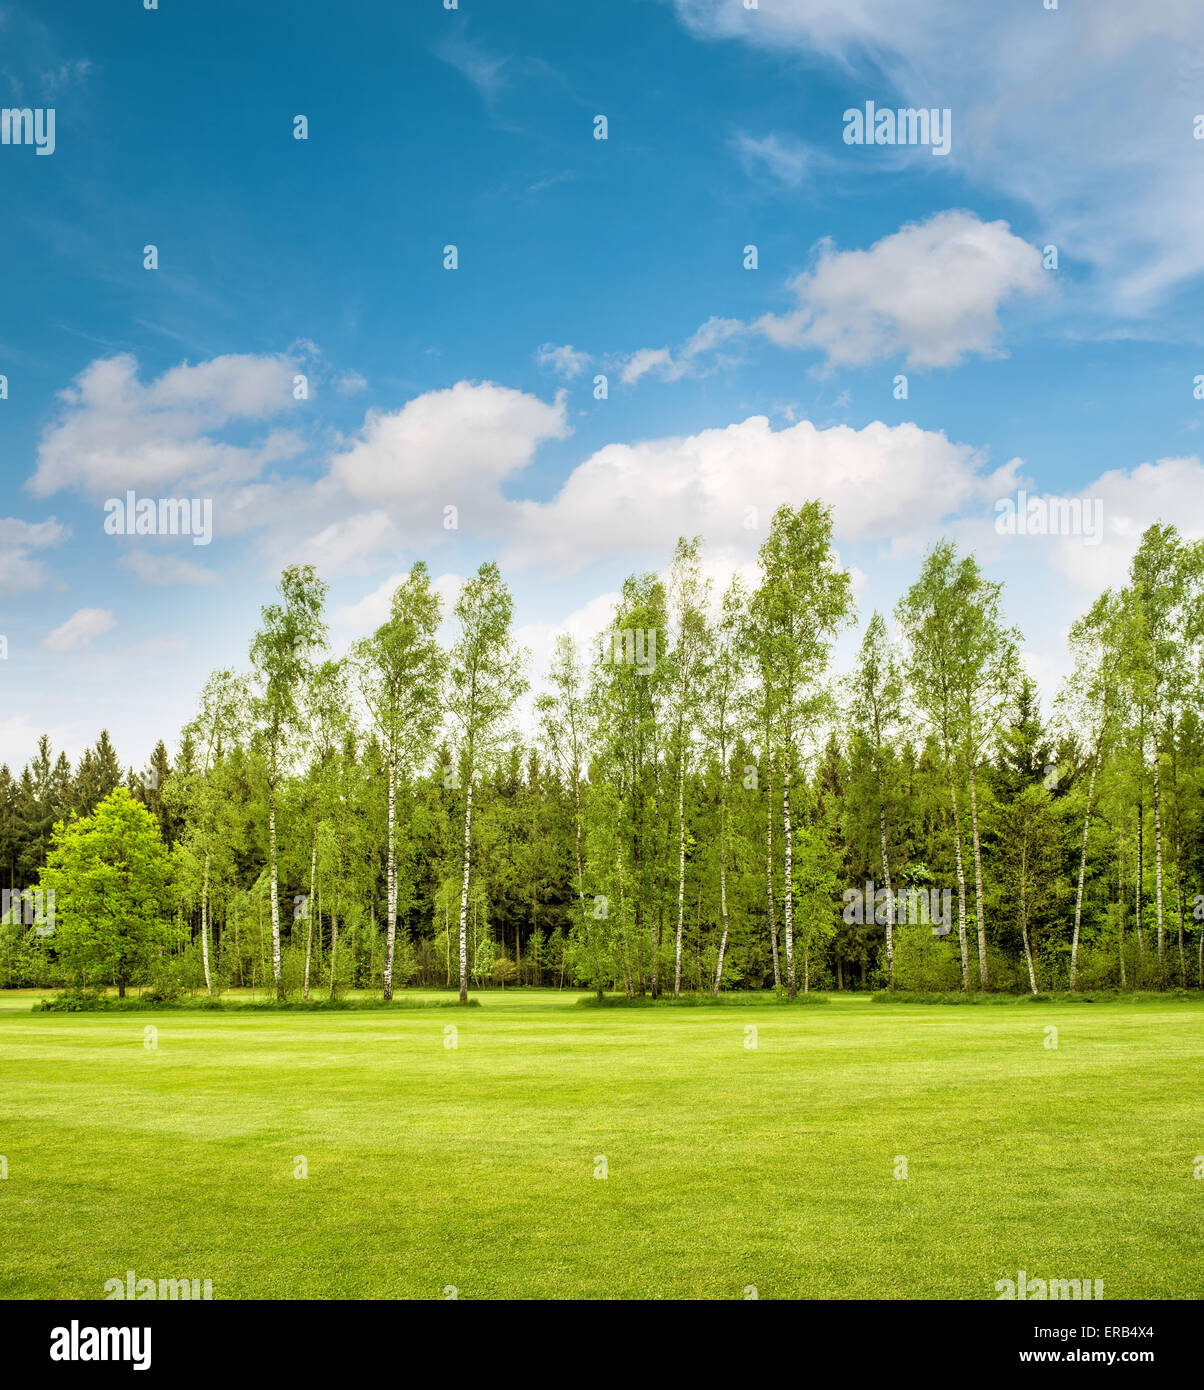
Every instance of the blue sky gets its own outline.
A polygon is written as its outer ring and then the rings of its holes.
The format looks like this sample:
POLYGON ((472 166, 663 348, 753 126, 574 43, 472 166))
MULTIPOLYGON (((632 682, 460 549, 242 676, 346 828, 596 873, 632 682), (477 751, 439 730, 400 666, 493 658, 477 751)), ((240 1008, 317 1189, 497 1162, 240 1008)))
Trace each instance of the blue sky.
POLYGON ((625 573, 665 564, 678 533, 706 535, 716 580, 751 565, 774 504, 820 495, 833 504, 841 559, 855 569, 859 609, 890 608, 935 538, 952 535, 1007 584, 1007 604, 1047 698, 1064 668, 1064 630, 1104 585, 1121 580, 1139 530, 1159 517, 1204 535, 1198 450, 1204 141, 1193 138, 1204 87, 1204 11, 1192 0, 1015 3, 988 13, 937 0, 605 0, 318 4, 103 6, 47 0, 0 7, 0 106, 55 109, 55 152, 0 144, 8 262, 0 293, 0 471, 1 758, 19 766, 43 730, 74 756, 107 724, 127 763, 175 736, 208 669, 244 662, 250 634, 282 563, 313 559, 330 583, 333 636, 340 646, 378 622, 395 576, 424 556, 448 593, 483 557, 501 557, 537 671, 557 627, 596 630, 625 573), (213 542, 104 534, 104 502, 132 490, 140 497, 213 499, 213 542), (999 537, 994 503, 1016 491, 1099 500, 1103 537, 999 537), (844 112, 868 102, 951 111, 952 147, 846 145, 844 112))

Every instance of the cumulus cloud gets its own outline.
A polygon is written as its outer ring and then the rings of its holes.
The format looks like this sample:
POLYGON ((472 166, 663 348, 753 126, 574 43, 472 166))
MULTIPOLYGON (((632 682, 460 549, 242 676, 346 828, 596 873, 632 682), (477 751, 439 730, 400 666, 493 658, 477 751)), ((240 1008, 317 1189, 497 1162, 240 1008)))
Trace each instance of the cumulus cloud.
POLYGON ((817 350, 833 365, 860 365, 883 358, 903 356, 910 367, 950 367, 970 355, 999 355, 999 309, 1010 298, 1043 294, 1050 286, 1039 249, 1013 234, 1005 221, 984 222, 968 211, 952 210, 936 214, 923 223, 908 224, 864 250, 839 251, 827 238, 817 245, 813 267, 789 283, 797 307, 783 314, 767 314, 752 323, 712 317, 679 349, 640 349, 624 360, 620 379, 631 385, 650 374, 669 381, 700 372, 718 350, 735 340, 756 334, 783 348, 817 350))
POLYGON ((985 223, 967 211, 946 211, 920 224, 909 224, 864 251, 839 251, 828 241, 821 243, 816 265, 791 283, 799 307, 785 316, 766 315, 755 326, 779 346, 820 348, 831 363, 857 365, 890 356, 904 355, 910 367, 943 367, 956 364, 970 354, 991 355, 998 351, 998 310, 1011 296, 1042 294, 1049 286, 1040 251, 1014 235, 1005 221, 985 223))
POLYGON ((332 459, 330 477, 350 498, 387 502, 421 511, 427 525, 443 505, 497 507, 500 484, 527 465, 541 442, 568 436, 564 398, 549 404, 532 395, 490 382, 460 381, 450 388, 423 393, 394 413, 369 412, 360 434, 332 459))
POLYGON ((66 621, 43 638, 40 645, 44 650, 55 653, 65 653, 79 650, 87 646, 97 637, 110 630, 117 624, 112 611, 96 608, 81 608, 69 617, 66 621))
MULTIPOLYGON (((1051 548, 1051 562, 1059 573, 1089 595, 1127 583, 1130 562, 1147 527, 1159 521, 1175 525, 1190 539, 1204 538, 1204 467, 1197 456, 1146 461, 1133 468, 1109 470, 1076 495, 1085 502, 1099 501, 1103 522, 1103 541, 1093 545, 1081 536, 1062 535, 1047 538, 1051 548)), ((1016 537, 1013 544, 1041 542, 1045 537, 1016 537)))
POLYGON ((13 517, 0 517, 0 592, 23 592, 40 587, 48 577, 45 565, 34 556, 34 552, 58 544, 71 533, 53 517, 41 522, 32 523, 13 517))
POLYGON ((298 540, 294 546, 285 548, 285 554, 295 562, 313 564, 321 574, 328 575, 361 568, 370 562, 373 555, 397 546, 400 542, 397 529, 386 512, 378 508, 335 521, 298 540))
POLYGON ((294 456, 301 448, 296 435, 275 429, 251 443, 230 444, 214 436, 231 426, 257 422, 294 405, 292 393, 295 363, 277 356, 227 355, 196 365, 178 365, 147 385, 139 381, 137 360, 129 354, 93 361, 60 396, 64 407, 42 435, 35 472, 26 487, 42 497, 69 487, 99 499, 129 489, 157 489, 182 485, 210 489, 254 478, 267 466, 294 456))
POLYGON ((775 432, 766 416, 755 416, 738 423, 688 436, 605 446, 575 468, 554 499, 514 503, 507 559, 566 572, 612 554, 664 553, 680 534, 702 533, 714 545, 744 559, 754 553, 778 504, 818 497, 833 505, 837 534, 846 539, 891 539, 896 547, 919 546, 939 531, 942 520, 969 506, 984 505, 1014 486, 1018 462, 987 472, 984 458, 971 448, 911 424, 889 426, 877 421, 858 431, 842 425, 822 430, 807 420, 775 432))

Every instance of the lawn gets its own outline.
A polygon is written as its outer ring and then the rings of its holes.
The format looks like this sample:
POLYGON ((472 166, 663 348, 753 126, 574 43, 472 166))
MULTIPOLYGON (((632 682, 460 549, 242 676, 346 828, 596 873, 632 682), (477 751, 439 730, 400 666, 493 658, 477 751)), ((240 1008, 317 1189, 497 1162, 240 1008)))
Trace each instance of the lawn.
POLYGON ((749 1285, 763 1298, 992 1298, 1002 1277, 1103 1279, 1105 1299, 1204 1296, 1204 1181, 1192 1178, 1197 1154, 1204 1154, 1204 1008, 1184 1001, 974 1007, 882 1005, 855 996, 804 1009, 761 1003, 680 1009, 587 1009, 555 991, 486 993, 479 1009, 329 1014, 31 1014, 29 993, 0 1003, 0 1148, 9 1170, 0 1187, 0 1297, 99 1297, 111 1277, 212 1279, 214 1298, 442 1298, 450 1285, 463 1298, 743 1298, 749 1285), (1045 1047, 1047 1025, 1058 1027, 1058 1049, 1045 1047), (147 1025, 158 1029, 156 1049, 143 1045, 147 1025))

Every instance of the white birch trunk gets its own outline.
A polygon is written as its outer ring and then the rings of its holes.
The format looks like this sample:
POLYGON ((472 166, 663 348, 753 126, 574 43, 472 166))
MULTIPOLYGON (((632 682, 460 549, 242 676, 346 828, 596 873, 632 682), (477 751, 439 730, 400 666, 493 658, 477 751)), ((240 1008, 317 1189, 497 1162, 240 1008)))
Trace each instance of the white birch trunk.
POLYGON ((311 872, 309 896, 306 905, 307 929, 306 951, 303 990, 303 999, 307 1001, 309 996, 315 902, 317 825, 315 820, 311 852, 311 872))
POLYGON ((975 770, 972 765, 970 772, 970 786, 972 817, 972 834, 975 875, 977 936, 980 970, 980 988, 985 990, 989 987, 985 926, 981 852, 978 823, 975 770))
POLYGON ((721 986, 723 967, 729 928, 726 885, 726 829, 724 809, 721 805, 720 850, 720 905, 722 930, 718 953, 715 979, 711 997, 717 998, 721 986))
POLYGON ((1069 989, 1074 992, 1077 967, 1077 953, 1078 949, 1087 857, 1088 835, 1098 763, 1098 754, 1093 763, 1087 799, 1076 899, 1069 982, 1069 989))
POLYGON ((459 931, 460 971, 460 1003, 466 1003, 468 998, 467 928, 468 901, 470 874, 470 837, 472 794, 472 780, 470 776, 467 787, 464 832, 464 846, 462 886, 459 931))
POLYGON ((1160 987, 1165 987, 1164 938, 1164 917, 1160 781, 1160 761, 1157 737, 1154 739, 1154 773, 1153 792, 1154 814, 1157 944, 1159 979, 1160 987))
POLYGON ((966 891, 960 832, 960 823, 955 784, 951 776, 950 789, 955 839, 955 858, 958 887, 959 940, 964 992, 970 993, 970 979, 966 922, 966 891))
POLYGON ((788 767, 783 774, 784 856, 784 933, 787 964, 787 983, 788 997, 793 999, 797 993, 793 944, 792 846, 792 835, 789 792, 789 772, 788 767))
POLYGON ((201 932, 202 956, 204 976, 207 993, 212 997, 213 991, 210 968, 208 920, 208 906, 210 863, 210 854, 207 848, 205 855, 202 893, 201 932))
POLYGON ((772 796, 767 796, 767 858, 766 875, 767 917, 771 946, 775 990, 780 990, 782 985, 778 946, 773 885, 773 846, 772 825, 773 817, 772 796))
POLYGON ((282 975, 278 884, 277 850, 274 793, 269 792, 269 838, 272 934, 273 948, 273 971, 277 1000, 283 1000, 285 996, 282 975))
POLYGON ((393 972, 396 928, 397 882, 395 828, 396 758, 391 752, 388 767, 388 834, 387 857, 387 910, 386 955, 384 973, 384 998, 386 1002, 391 1001, 393 996, 393 972))
MULTIPOLYGON (((684 904, 685 854, 684 819, 684 786, 685 766, 684 743, 679 754, 679 784, 678 807, 679 835, 679 862, 678 907, 676 935, 675 961, 674 998, 680 998, 681 981, 684 904)), ((682 735, 684 741, 684 729, 682 735)))
POLYGON ((887 893, 887 914, 885 926, 885 935, 888 969, 888 989, 894 990, 894 950, 893 935, 894 903, 889 864, 887 845, 885 807, 880 800, 880 826, 881 850, 885 888, 887 893))

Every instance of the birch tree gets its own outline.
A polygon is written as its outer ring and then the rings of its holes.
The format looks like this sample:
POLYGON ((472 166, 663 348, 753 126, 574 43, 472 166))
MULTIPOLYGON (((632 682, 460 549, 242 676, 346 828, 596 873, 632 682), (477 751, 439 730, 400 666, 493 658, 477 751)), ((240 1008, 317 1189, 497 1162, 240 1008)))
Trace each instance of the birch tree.
POLYGON ((465 582, 453 611, 461 630, 451 652, 448 709, 458 736, 458 774, 465 797, 460 915, 460 1002, 467 1002, 468 976, 467 930, 470 878, 473 787, 483 765, 495 754, 506 736, 514 705, 528 687, 524 673, 526 653, 514 643, 512 632, 513 600, 495 562, 483 562, 476 575, 465 582))
POLYGON ((1090 829, 1098 776, 1106 748, 1122 709, 1122 600, 1109 589, 1096 600, 1089 612, 1072 626, 1069 638, 1074 668, 1058 701, 1064 722, 1083 730, 1090 750, 1090 775, 1086 794, 1069 969, 1069 989, 1075 991, 1090 829))
MULTIPOLYGON (((1174 526, 1157 523, 1146 529, 1130 567, 1134 614, 1131 673, 1148 703, 1152 739, 1155 893, 1159 984, 1165 987, 1163 844, 1161 765, 1162 757, 1161 735, 1169 717, 1172 721, 1187 681, 1186 655, 1188 618, 1187 601, 1192 554, 1174 526)), ((1143 735, 1140 746, 1143 768, 1147 746, 1143 735)))
POLYGON ((315 914, 319 835, 319 828, 331 808, 335 810, 334 822, 330 828, 333 852, 337 856, 337 842, 340 832, 336 805, 332 808, 340 778, 340 757, 342 746, 350 730, 347 665, 342 661, 326 660, 312 672, 306 700, 312 761, 312 830, 309 890, 306 905, 307 930, 302 999, 309 999, 315 914))
POLYGON ((955 583, 955 551, 949 542, 940 542, 930 551, 923 564, 920 576, 899 602, 896 612, 908 643, 904 670, 914 706, 937 741, 944 764, 951 807, 958 895, 958 924, 963 990, 971 990, 966 922, 966 892, 960 812, 957 795, 957 752, 962 745, 959 698, 961 686, 960 651, 954 635, 961 602, 955 583))
POLYGON ((301 701, 312 653, 325 646, 327 629, 322 615, 327 588, 312 566, 291 566, 283 572, 279 588, 280 600, 261 609, 262 626, 252 642, 250 655, 256 686, 251 702, 256 738, 262 753, 267 786, 269 875, 271 897, 272 967, 277 999, 285 999, 281 960, 277 833, 277 801, 282 779, 289 769, 303 720, 301 701))
POLYGON ((719 779, 719 834, 720 936, 711 997, 717 997, 721 986, 729 932, 728 888, 729 847, 728 801, 729 765, 733 744, 743 731, 743 691, 749 644, 747 594, 738 574, 733 576, 723 596, 720 616, 713 635, 712 657, 706 679, 703 713, 703 731, 718 763, 719 779))
POLYGON ((209 921, 211 865, 221 794, 215 779, 215 770, 223 745, 233 742, 241 732, 245 709, 246 693, 244 684, 230 668, 223 668, 211 674, 201 692, 198 713, 184 731, 193 738, 199 757, 199 765, 171 781, 171 792, 181 794, 200 835, 203 866, 200 896, 202 964, 207 994, 214 995, 210 956, 209 921))
POLYGON ((686 839, 685 790, 707 661, 709 638, 706 610, 710 585, 702 576, 699 556, 700 538, 678 540, 670 576, 669 598, 674 634, 672 657, 672 698, 677 756, 677 810, 678 856, 677 911, 675 945, 674 998, 680 998, 685 893, 686 839))
POLYGON ((781 755, 782 813, 784 848, 784 937, 788 997, 797 996, 794 942, 791 788, 801 740, 807 735, 818 737, 817 720, 829 701, 821 683, 829 661, 831 643, 850 619, 853 607, 850 575, 838 566, 832 547, 832 519, 829 507, 815 500, 794 508, 783 506, 774 513, 769 534, 759 551, 762 580, 751 602, 753 638, 774 741, 781 755))
POLYGON ((417 561, 392 596, 388 618, 371 637, 356 644, 352 654, 362 695, 383 746, 387 779, 386 912, 386 948, 383 978, 383 997, 387 1003, 393 996, 393 972, 396 943, 398 887, 396 811, 399 780, 428 760, 440 719, 442 686, 447 660, 436 639, 442 611, 440 596, 432 587, 426 562, 417 561))
POLYGON ((886 761, 888 750, 900 732, 903 710, 903 682, 900 664, 889 640, 884 620, 875 609, 869 622, 850 684, 854 725, 863 735, 871 752, 878 799, 881 858, 887 899, 885 925, 888 988, 894 990, 894 945, 893 936, 894 902, 887 839, 886 761))

